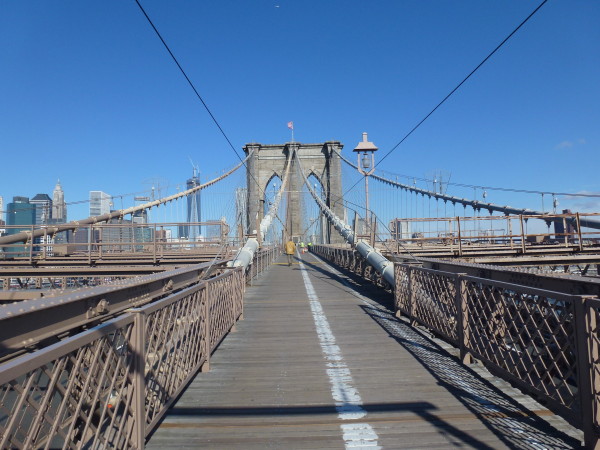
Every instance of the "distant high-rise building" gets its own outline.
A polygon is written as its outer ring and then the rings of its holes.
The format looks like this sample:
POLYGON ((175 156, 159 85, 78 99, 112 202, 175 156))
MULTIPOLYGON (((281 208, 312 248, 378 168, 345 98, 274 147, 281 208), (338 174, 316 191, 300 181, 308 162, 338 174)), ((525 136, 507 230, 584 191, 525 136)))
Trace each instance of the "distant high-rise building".
MULTIPOLYGON (((187 223, 196 223, 201 221, 201 200, 200 189, 194 193, 187 196, 187 223)), ((191 226, 185 225, 179 227, 179 238, 184 237, 190 240, 196 240, 201 234, 201 226, 197 225, 191 226)), ((187 180, 186 187, 187 190, 200 186, 200 180, 197 174, 197 168, 193 167, 193 176, 187 180)))
POLYGON ((90 191, 89 197, 90 205, 90 216, 97 216, 110 213, 111 209, 111 201, 112 197, 108 194, 101 191, 90 191))
POLYGON ((53 191, 52 208, 52 218, 58 222, 56 223, 66 222, 67 218, 67 209, 66 204, 64 198, 64 192, 60 183, 59 179, 53 191))
POLYGON ((137 211, 132 214, 132 222, 138 224, 147 224, 148 222, 148 211, 146 210, 139 210, 141 211, 137 211))
MULTIPOLYGON (((7 224, 6 233, 8 235, 16 234, 22 231, 27 231, 31 230, 31 226, 35 224, 35 216, 36 210, 35 205, 31 204, 28 197, 16 196, 13 198, 13 202, 7 204, 6 213, 6 220, 7 224)), ((26 250, 22 247, 6 246, 3 249, 5 255, 14 257, 26 255, 26 250)))
POLYGON ((220 242, 229 230, 229 227, 226 222, 226 218, 222 216, 221 220, 211 220, 206 222, 205 229, 206 234, 205 239, 207 241, 220 242))
POLYGON ((52 199, 46 194, 38 194, 30 200, 31 204, 35 205, 35 224, 38 225, 47 224, 52 217, 52 199))
MULTIPOLYGON (((29 201, 35 208, 35 225, 48 225, 51 220, 52 208, 52 201, 47 194, 39 193, 29 201)), ((49 244, 52 238, 50 236, 46 236, 47 239, 41 236, 34 239, 34 244, 49 244)), ((42 246, 34 246, 33 251, 42 251, 42 246)))
POLYGON ((28 227, 22 228, 11 228, 7 229, 7 234, 15 234, 21 231, 28 229, 30 226, 35 224, 35 216, 36 210, 35 205, 31 204, 28 197, 15 196, 13 198, 13 202, 7 204, 7 213, 6 217, 7 226, 18 226, 23 225, 28 227))
POLYGON ((389 228, 391 233, 391 238, 394 240, 398 240, 409 239, 411 234, 410 224, 408 221, 397 218, 392 220, 389 224, 389 228))

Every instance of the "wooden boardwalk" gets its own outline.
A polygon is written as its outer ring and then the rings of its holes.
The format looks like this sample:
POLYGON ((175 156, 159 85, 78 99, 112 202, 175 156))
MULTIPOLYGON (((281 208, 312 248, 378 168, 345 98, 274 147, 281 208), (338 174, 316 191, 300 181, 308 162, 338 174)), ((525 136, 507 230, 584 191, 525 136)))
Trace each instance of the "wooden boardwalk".
POLYGON ((245 319, 238 324, 237 331, 226 338, 211 359, 211 370, 196 377, 149 440, 146 448, 299 449, 386 448, 578 448, 582 435, 540 405, 489 374, 479 366, 461 366, 445 345, 395 318, 390 310, 391 296, 354 278, 340 273, 309 253, 291 267, 281 263, 274 266, 246 291, 245 319))

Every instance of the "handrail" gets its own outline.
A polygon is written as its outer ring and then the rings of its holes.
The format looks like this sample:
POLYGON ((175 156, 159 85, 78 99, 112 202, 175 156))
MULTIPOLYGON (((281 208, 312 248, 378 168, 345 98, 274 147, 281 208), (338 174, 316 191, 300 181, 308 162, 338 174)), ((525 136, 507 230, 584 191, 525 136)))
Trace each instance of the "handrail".
POLYGON ((218 265, 208 262, 169 271, 122 280, 117 284, 93 287, 82 291, 76 291, 53 297, 26 300, 2 306, 0 310, 0 356, 6 355, 28 346, 32 346, 46 339, 63 334, 82 326, 107 319, 129 308, 142 305, 161 297, 197 283, 214 271, 223 269, 224 263, 218 265))
POLYGON ((600 396, 598 371, 600 360, 598 356, 600 307, 600 300, 588 296, 574 295, 472 276, 396 263, 395 311, 397 316, 406 316, 410 321, 422 324, 458 347, 462 361, 467 364, 475 357, 493 373, 509 381, 535 397, 542 398, 549 408, 583 431, 586 447, 594 449, 600 438, 597 412, 600 405, 600 396))
POLYGON ((1 407, 6 416, 0 427, 0 448, 39 448, 50 447, 79 448, 144 448, 145 439, 197 372, 209 369, 211 355, 225 336, 243 316, 244 275, 241 269, 234 269, 150 304, 131 309, 118 317, 30 354, 23 355, 0 366, 0 388, 4 394, 1 407))

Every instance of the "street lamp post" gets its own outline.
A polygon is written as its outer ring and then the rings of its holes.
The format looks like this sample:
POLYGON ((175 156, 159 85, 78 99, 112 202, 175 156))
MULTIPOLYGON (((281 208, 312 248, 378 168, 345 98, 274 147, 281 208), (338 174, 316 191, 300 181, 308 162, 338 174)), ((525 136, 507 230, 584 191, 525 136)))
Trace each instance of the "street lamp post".
POLYGON ((374 154, 378 149, 373 142, 368 142, 367 133, 363 131, 362 140, 353 151, 357 153, 357 167, 360 174, 364 175, 365 179, 365 195, 366 199, 365 206, 365 226, 370 223, 369 215, 370 215, 368 182, 368 177, 375 171, 374 154))

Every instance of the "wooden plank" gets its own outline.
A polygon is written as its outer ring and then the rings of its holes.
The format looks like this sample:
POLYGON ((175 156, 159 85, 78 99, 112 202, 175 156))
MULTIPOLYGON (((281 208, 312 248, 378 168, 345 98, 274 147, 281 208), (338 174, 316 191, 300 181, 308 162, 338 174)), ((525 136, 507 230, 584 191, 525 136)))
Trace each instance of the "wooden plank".
POLYGON ((377 445, 386 448, 412 448, 460 446, 474 448, 542 447, 567 448, 578 446, 582 435, 539 404, 491 376, 482 367, 463 367, 451 353, 452 349, 395 319, 391 311, 391 296, 371 286, 330 270, 328 265, 310 255, 303 255, 308 261, 306 269, 350 377, 352 388, 359 393, 366 416, 352 420, 342 420, 337 411, 327 370, 333 367, 324 357, 303 279, 301 266, 274 265, 247 293, 243 321, 238 324, 237 332, 228 335, 211 359, 211 371, 197 376, 149 440, 147 448, 195 447, 226 448, 344 448, 344 426, 368 424, 377 436, 377 445))

